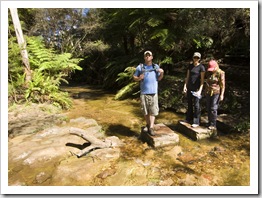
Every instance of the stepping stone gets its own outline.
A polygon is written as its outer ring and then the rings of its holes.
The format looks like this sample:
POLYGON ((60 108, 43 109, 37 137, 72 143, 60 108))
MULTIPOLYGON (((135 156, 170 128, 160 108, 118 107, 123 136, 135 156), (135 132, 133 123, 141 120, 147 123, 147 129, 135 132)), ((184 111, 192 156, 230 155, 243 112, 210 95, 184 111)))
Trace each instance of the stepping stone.
POLYGON ((233 132, 235 129, 235 124, 239 123, 239 120, 229 115, 225 114, 220 114, 222 115, 218 115, 217 120, 217 129, 224 132, 225 133, 233 132))
POLYGON ((195 128, 191 127, 191 124, 188 123, 183 121, 178 121, 177 128, 178 131, 186 135, 192 139, 195 140, 199 140, 206 139, 211 137, 213 132, 212 130, 209 130, 205 127, 201 126, 201 125, 195 128))
POLYGON ((141 130, 141 133, 139 138, 144 142, 147 142, 148 145, 157 148, 155 147, 160 147, 173 145, 177 145, 179 142, 179 135, 175 133, 175 132, 165 125, 161 123, 160 124, 156 124, 154 128, 155 130, 155 134, 157 135, 153 136, 149 135, 148 132, 143 131, 143 127, 141 130))
MULTIPOLYGON (((236 123, 239 123, 239 120, 238 120, 232 116, 225 114, 221 114, 217 116, 217 124, 216 122, 217 128, 218 130, 224 132, 222 133, 227 133, 232 132, 236 129, 234 129, 236 123)), ((201 123, 208 123, 208 119, 207 116, 201 116, 201 123)))

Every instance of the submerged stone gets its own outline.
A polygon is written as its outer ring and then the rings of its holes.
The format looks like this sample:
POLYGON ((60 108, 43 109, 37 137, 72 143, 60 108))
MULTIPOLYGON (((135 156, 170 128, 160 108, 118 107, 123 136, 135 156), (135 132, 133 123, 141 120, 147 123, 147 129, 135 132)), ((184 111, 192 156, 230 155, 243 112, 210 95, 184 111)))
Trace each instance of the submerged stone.
POLYGON ((141 130, 140 138, 143 142, 147 142, 147 144, 153 147, 160 147, 173 145, 177 145, 179 142, 179 135, 175 133, 175 132, 165 125, 161 123, 162 124, 156 124, 154 128, 155 132, 155 135, 153 136, 150 135, 147 131, 141 130))

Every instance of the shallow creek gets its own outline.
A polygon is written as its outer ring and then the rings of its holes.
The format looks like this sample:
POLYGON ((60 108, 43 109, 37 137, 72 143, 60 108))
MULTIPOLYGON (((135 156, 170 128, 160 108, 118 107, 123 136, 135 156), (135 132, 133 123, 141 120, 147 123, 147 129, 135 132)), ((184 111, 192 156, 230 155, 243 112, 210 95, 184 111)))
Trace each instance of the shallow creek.
MULTIPOLYGON (((122 154, 119 163, 123 162, 123 166, 127 160, 134 159, 139 163, 142 163, 147 169, 151 167, 156 168, 155 172, 160 172, 151 178, 152 186, 160 180, 169 185, 213 185, 234 186, 249 185, 250 168, 249 143, 249 134, 245 135, 222 133, 220 139, 216 140, 208 140, 194 141, 185 136, 177 131, 174 131, 179 134, 179 145, 163 148, 153 149, 141 143, 138 139, 141 127, 146 124, 141 113, 138 100, 132 100, 116 101, 113 94, 106 93, 98 89, 90 89, 87 87, 73 87, 65 89, 78 98, 74 100, 74 108, 67 113, 68 118, 76 118, 82 116, 95 119, 103 128, 107 135, 116 135, 127 144, 121 150, 122 154)), ((169 111, 160 110, 160 114, 156 119, 156 123, 163 123, 173 129, 179 120, 184 119, 184 115, 179 114, 169 111)), ((150 185, 150 182, 146 184, 150 185)))
MULTIPOLYGON (((183 119, 185 115, 180 115, 170 111, 161 110, 159 115, 156 119, 156 123, 163 123, 168 126, 179 135, 179 144, 176 146, 169 146, 155 149, 142 142, 138 139, 141 127, 145 125, 138 100, 131 99, 120 101, 115 101, 113 93, 107 93, 102 90, 86 86, 79 87, 64 87, 63 89, 69 92, 73 99, 73 106, 70 110, 63 112, 68 118, 68 120, 82 117, 96 120, 107 136, 116 136, 124 142, 124 146, 120 147, 120 154, 118 159, 104 162, 97 159, 86 156, 78 159, 74 156, 65 157, 54 162, 53 160, 47 161, 43 167, 31 167, 17 164, 10 157, 9 162, 9 185, 41 185, 45 186, 54 185, 71 185, 78 186, 82 185, 91 186, 246 186, 250 185, 250 169, 249 134, 235 134, 223 133, 219 139, 215 140, 210 139, 198 141, 194 141, 175 130, 175 126, 178 120, 183 119), (77 163, 79 165, 87 166, 85 170, 78 169, 74 172, 77 163), (56 174, 67 174, 61 180, 56 174), (97 162, 96 167, 87 164, 95 161, 97 162), (64 168, 56 168, 60 166, 64 168)), ((22 136, 18 136, 9 141, 9 147, 22 141, 22 136)), ((34 142, 25 143, 26 140, 30 141, 29 136, 23 137, 23 145, 33 147, 34 142)))

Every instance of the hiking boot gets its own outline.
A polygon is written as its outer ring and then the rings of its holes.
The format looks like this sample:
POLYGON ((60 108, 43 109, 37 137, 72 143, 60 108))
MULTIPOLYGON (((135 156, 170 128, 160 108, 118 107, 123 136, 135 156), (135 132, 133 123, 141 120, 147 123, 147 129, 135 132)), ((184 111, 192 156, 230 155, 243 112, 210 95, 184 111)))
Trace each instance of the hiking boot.
POLYGON ((200 125, 198 124, 192 124, 191 127, 194 128, 198 127, 200 125))
POLYGON ((218 134, 217 130, 215 126, 210 126, 209 125, 208 130, 211 130, 212 134, 211 133, 211 138, 215 139, 219 138, 218 135, 218 134))
POLYGON ((149 125, 146 125, 143 129, 144 132, 148 132, 149 130, 149 125))
POLYGON ((149 128, 149 129, 148 133, 152 136, 155 136, 155 133, 153 128, 149 128))
POLYGON ((216 127, 214 126, 209 126, 208 129, 211 130, 216 130, 216 127))

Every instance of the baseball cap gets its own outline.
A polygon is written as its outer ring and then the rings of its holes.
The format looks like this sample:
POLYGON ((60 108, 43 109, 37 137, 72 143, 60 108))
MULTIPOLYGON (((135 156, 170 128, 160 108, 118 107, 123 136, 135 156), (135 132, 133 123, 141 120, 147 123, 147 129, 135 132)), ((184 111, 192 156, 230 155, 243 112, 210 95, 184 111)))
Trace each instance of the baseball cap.
POLYGON ((193 57, 197 57, 201 58, 201 54, 199 52, 195 52, 193 55, 193 57))
POLYGON ((214 71, 215 69, 218 65, 216 61, 212 60, 210 62, 209 60, 208 67, 208 71, 214 71))
POLYGON ((152 56, 152 52, 150 51, 145 51, 144 53, 144 57, 146 54, 150 54, 150 56, 152 56))

